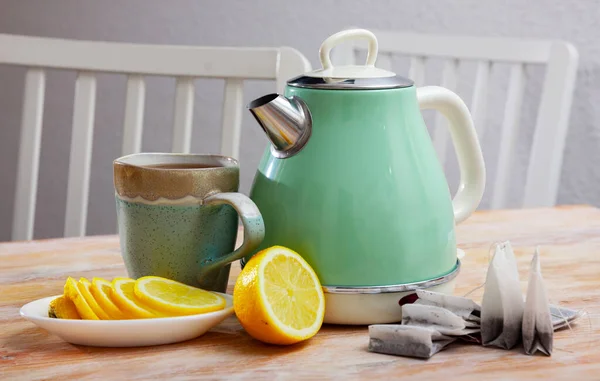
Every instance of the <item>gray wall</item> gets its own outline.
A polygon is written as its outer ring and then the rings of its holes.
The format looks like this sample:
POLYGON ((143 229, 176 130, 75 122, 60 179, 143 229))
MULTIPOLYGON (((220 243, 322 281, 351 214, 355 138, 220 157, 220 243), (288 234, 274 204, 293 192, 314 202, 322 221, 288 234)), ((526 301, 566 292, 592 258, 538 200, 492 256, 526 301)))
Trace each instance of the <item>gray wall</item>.
MULTIPOLYGON (((600 88, 599 84, 600 32, 596 24, 600 17, 600 3, 590 1, 535 0, 459 1, 422 0, 418 1, 367 0, 355 1, 212 1, 186 0, 170 1, 148 0, 123 1, 41 0, 0 0, 0 32, 68 38, 149 43, 242 46, 270 46, 289 45, 297 48, 318 68, 318 45, 329 35, 350 25, 365 27, 435 33, 565 39, 573 43, 580 52, 580 64, 558 202, 600 204, 598 188, 600 149, 600 129, 597 122, 600 117, 600 88)), ((62 235, 70 137, 74 73, 51 72, 48 78, 35 233, 37 238, 62 235)), ((100 75, 99 79, 89 212, 88 234, 109 234, 115 232, 116 225, 113 201, 111 160, 119 156, 125 84, 123 76, 100 75)), ((9 240, 18 146, 23 69, 0 67, 0 240, 9 240)), ((166 78, 153 78, 148 82, 147 107, 143 151, 167 151, 170 146, 170 129, 174 83, 166 78)), ((194 152, 216 152, 218 146, 222 82, 214 80, 198 82, 192 148, 194 152)), ((531 79, 523 109, 521 143, 517 152, 512 203, 518 201, 538 98, 536 94, 543 72, 534 68, 529 71, 531 79)), ((497 136, 506 81, 506 71, 500 67, 494 74, 491 88, 488 133, 482 142, 488 166, 489 178, 493 178, 497 136)), ((258 161, 266 142, 252 120, 245 114, 243 129, 242 164, 242 192, 248 191, 258 161)), ((464 76, 457 91, 468 103, 472 86, 473 68, 466 65, 460 70, 464 76)), ((273 83, 249 83, 246 87, 246 100, 272 90, 273 83)), ((437 80, 440 67, 433 61, 428 68, 428 84, 437 80)), ((451 161, 448 172, 451 189, 456 186, 457 175, 451 161)), ((396 63, 398 73, 405 67, 400 58, 396 63)), ((489 197, 487 193, 481 208, 486 208, 489 197)))

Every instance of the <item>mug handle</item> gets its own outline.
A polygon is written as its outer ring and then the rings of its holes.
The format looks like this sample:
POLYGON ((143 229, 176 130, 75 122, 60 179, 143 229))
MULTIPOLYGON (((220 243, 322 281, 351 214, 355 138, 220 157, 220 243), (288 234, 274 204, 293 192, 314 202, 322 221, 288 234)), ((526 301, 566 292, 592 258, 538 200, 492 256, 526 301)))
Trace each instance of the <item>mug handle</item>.
POLYGON ((437 86, 426 86, 415 89, 420 109, 434 109, 440 112, 448 119, 452 140, 460 169, 460 184, 453 200, 454 217, 457 224, 463 221, 471 215, 479 205, 483 195, 486 179, 486 174, 483 156, 471 116, 467 107, 459 96, 453 92, 445 88, 437 86))
POLYGON ((222 193, 218 193, 208 197, 203 200, 203 205, 215 205, 226 204, 232 206, 236 211, 240 217, 244 228, 244 240, 241 246, 236 250, 228 254, 209 257, 202 261, 199 276, 200 280, 205 275, 234 261, 238 260, 254 251, 262 243, 265 233, 265 229, 262 216, 256 204, 249 198, 241 193, 231 192, 226 192, 222 193))

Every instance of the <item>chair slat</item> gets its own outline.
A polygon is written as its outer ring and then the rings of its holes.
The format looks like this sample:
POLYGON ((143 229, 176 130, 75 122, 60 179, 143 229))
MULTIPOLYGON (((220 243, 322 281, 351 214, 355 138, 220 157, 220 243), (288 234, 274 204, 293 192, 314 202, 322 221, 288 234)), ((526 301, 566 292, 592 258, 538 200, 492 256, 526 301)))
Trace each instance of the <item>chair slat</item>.
POLYGON ((31 69, 26 72, 21 124, 20 145, 13 219, 12 240, 29 240, 33 238, 33 234, 38 178, 40 149, 45 91, 45 72, 41 69, 31 69))
POLYGON ((509 191, 511 187, 511 182, 509 174, 511 169, 513 155, 519 123, 521 109, 524 89, 524 67, 520 64, 516 64, 511 67, 510 76, 501 135, 500 142, 498 162, 492 194, 492 198, 490 207, 493 209, 498 209, 506 206, 509 191))
POLYGON ((558 41, 553 44, 549 62, 546 69, 543 91, 538 113, 527 176, 522 207, 553 206, 556 201, 561 171, 565 141, 568 127, 579 57, 575 47, 567 43, 558 41))
POLYGON ((194 98, 195 94, 194 79, 190 77, 181 77, 177 79, 176 88, 173 130, 172 152, 181 153, 190 153, 193 114, 194 98))
POLYGON ((278 65, 277 58, 281 49, 274 47, 222 47, 178 45, 158 45, 97 41, 69 40, 53 38, 0 34, 0 62, 7 64, 98 72, 104 72, 166 76, 180 76, 226 78, 230 77, 252 79, 274 80, 278 65))
MULTIPOLYGON (((447 124, 447 120, 441 113, 437 113, 436 115, 434 135, 433 141, 436 152, 442 166, 445 164, 447 152, 449 133, 449 129, 447 124)), ((457 76, 459 61, 455 59, 450 59, 445 62, 443 70, 441 86, 453 91, 454 91, 457 85, 457 76)))
POLYGON ((487 103, 487 92, 491 63, 488 61, 481 61, 478 65, 475 83, 471 105, 471 112, 475 128, 479 136, 479 140, 483 138, 485 131, 485 123, 487 103))
POLYGON ((421 56, 443 58, 454 58, 464 60, 489 60, 495 62, 545 64, 550 56, 550 49, 553 42, 548 40, 532 40, 520 38, 515 38, 480 36, 454 36, 392 31, 369 29, 377 36, 379 47, 379 52, 383 51, 404 54, 412 56, 421 56))
POLYGON ((90 172, 96 95, 96 79, 93 74, 81 72, 76 79, 70 156, 64 236, 68 237, 85 236, 87 217, 90 172))
POLYGON ((145 82, 143 76, 137 75, 132 75, 128 77, 127 84, 126 100, 124 122, 124 129, 122 147, 122 154, 126 155, 140 152, 141 148, 143 124, 145 96, 145 82))
POLYGON ((425 71, 425 57, 411 57, 409 73, 409 78, 412 79, 417 87, 424 85, 425 71))
POLYGON ((243 96, 243 81, 238 79, 227 79, 225 85, 222 120, 221 154, 227 156, 239 159, 239 151, 241 131, 242 108, 243 96))

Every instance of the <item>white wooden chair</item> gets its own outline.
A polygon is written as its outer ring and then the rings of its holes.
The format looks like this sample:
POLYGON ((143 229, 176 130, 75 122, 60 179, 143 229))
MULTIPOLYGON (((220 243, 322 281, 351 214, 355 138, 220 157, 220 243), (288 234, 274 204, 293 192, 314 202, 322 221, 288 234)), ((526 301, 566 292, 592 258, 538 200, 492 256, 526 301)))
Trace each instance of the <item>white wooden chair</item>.
MULTIPOLYGON (((564 41, 434 35, 369 29, 378 37, 379 53, 376 66, 390 70, 392 54, 410 56, 410 69, 407 75, 418 87, 425 84, 425 63, 428 58, 443 59, 445 63, 440 85, 453 90, 456 86, 459 63, 463 61, 478 61, 470 109, 480 139, 484 136, 487 90, 491 67, 496 63, 506 63, 511 65, 506 103, 504 108, 499 155, 491 196, 490 207, 494 209, 506 207, 515 144, 525 83, 525 65, 546 65, 546 69, 527 171, 522 207, 553 206, 556 201, 562 163, 563 150, 565 142, 578 63, 578 51, 570 44, 564 41)), ((365 50, 367 46, 350 40, 332 51, 332 61, 347 64, 356 63, 357 52, 365 50)), ((444 165, 448 143, 448 130, 442 117, 438 114, 435 124, 433 141, 440 160, 444 165)))
POLYGON ((22 116, 20 145, 12 233, 12 240, 32 239, 33 233, 45 92, 45 68, 73 70, 78 72, 75 89, 64 236, 85 236, 86 227, 96 90, 95 72, 128 74, 122 149, 123 155, 140 152, 145 94, 144 76, 158 75, 176 78, 175 108, 173 118, 173 134, 172 151, 186 153, 190 151, 194 97, 194 79, 199 78, 225 78, 221 147, 220 153, 237 158, 239 151, 240 130, 243 107, 243 83, 244 79, 276 80, 278 90, 282 90, 287 79, 311 69, 310 64, 298 51, 287 47, 276 48, 168 46, 82 41, 0 34, 0 64, 24 66, 29 68, 26 74, 22 116))

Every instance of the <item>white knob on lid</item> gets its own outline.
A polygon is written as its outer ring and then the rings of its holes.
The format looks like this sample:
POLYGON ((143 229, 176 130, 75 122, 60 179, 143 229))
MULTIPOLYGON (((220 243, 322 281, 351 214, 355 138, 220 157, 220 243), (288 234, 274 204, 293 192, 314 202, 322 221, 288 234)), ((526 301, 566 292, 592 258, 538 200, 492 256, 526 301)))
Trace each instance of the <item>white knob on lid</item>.
POLYGON ((342 31, 341 31, 332 35, 325 40, 322 44, 319 51, 320 59, 323 69, 327 70, 328 69, 333 68, 330 58, 330 52, 333 47, 338 44, 351 39, 368 39, 368 51, 367 55, 366 66, 374 67, 376 61, 378 50, 378 43, 375 35, 370 31, 363 29, 351 29, 342 31))
POLYGON ((316 70, 304 75, 314 77, 344 79, 379 78, 394 77, 396 74, 392 72, 375 67, 378 51, 378 43, 375 35, 370 31, 363 29, 351 29, 341 31, 332 35, 322 42, 319 53, 322 69, 316 70), (366 39, 368 42, 367 60, 365 65, 354 65, 334 66, 331 61, 330 54, 331 50, 338 44, 351 39, 366 39))

